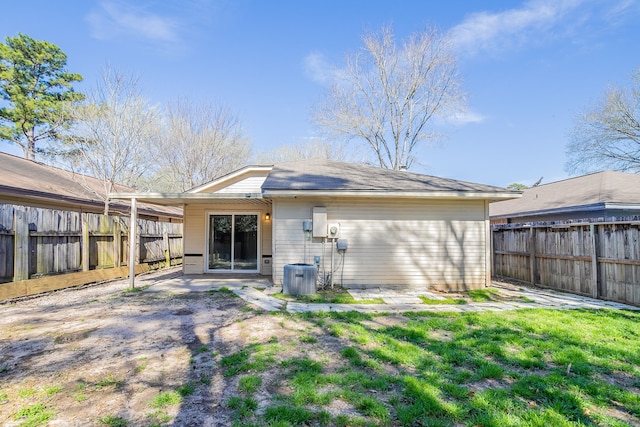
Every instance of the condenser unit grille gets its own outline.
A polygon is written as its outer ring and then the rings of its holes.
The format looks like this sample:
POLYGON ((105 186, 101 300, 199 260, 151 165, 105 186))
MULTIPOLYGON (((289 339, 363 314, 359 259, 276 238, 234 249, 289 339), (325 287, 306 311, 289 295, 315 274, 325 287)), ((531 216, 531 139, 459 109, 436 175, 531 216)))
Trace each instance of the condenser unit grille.
POLYGON ((284 266, 283 289, 283 294, 298 295, 310 295, 316 293, 316 285, 317 269, 315 265, 303 264, 289 264, 284 266))

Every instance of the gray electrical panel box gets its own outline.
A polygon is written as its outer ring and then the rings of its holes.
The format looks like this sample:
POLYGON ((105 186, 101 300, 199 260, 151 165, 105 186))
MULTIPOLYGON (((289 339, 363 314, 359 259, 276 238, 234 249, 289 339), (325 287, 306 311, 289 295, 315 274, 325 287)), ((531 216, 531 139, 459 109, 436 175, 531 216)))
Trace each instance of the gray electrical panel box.
POLYGON ((313 225, 313 230, 312 237, 327 237, 327 212, 326 207, 313 207, 312 213, 313 225))
POLYGON ((339 238, 341 239, 337 239, 337 244, 336 242, 337 250, 339 251, 343 251, 348 249, 348 240, 343 238, 339 238))
POLYGON ((313 228, 312 221, 308 220, 304 220, 303 223, 303 231, 307 232, 308 231, 312 231, 313 228))

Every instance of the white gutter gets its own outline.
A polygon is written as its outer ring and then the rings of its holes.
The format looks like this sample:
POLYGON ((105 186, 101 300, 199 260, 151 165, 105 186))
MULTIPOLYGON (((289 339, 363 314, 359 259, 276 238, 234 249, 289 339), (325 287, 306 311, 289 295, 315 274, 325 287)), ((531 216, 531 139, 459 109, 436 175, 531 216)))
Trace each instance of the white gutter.
POLYGON ((422 192, 414 191, 361 191, 347 190, 343 191, 337 190, 267 190, 263 192, 263 197, 292 197, 307 196, 330 197, 370 197, 407 198, 456 198, 493 199, 513 199, 521 197, 521 193, 502 192, 498 193, 463 191, 426 191, 422 192))
POLYGON ((131 199, 135 198, 140 199, 173 199, 196 200, 219 199, 230 199, 235 198, 239 199, 252 198, 262 198, 262 194, 258 193, 112 193, 108 196, 112 199, 131 199))

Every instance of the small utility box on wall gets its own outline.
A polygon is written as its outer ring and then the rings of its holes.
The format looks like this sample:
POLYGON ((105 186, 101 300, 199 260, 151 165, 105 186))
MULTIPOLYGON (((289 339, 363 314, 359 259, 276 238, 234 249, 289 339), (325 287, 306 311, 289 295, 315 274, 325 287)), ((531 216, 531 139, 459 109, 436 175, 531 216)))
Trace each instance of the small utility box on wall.
POLYGON ((270 255, 263 255, 262 258, 262 263, 261 274, 264 275, 272 275, 272 256, 270 255))
POLYGON ((312 215, 313 223, 313 237, 327 237, 327 212, 326 207, 313 207, 312 215))

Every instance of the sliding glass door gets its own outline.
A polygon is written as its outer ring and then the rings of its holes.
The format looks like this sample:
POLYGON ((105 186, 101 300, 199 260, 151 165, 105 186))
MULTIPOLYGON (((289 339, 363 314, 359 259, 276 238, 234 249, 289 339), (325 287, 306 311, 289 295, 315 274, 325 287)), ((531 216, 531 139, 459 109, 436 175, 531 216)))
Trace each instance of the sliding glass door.
POLYGON ((258 214, 210 214, 209 218, 208 259, 208 270, 235 271, 258 272, 258 214))

